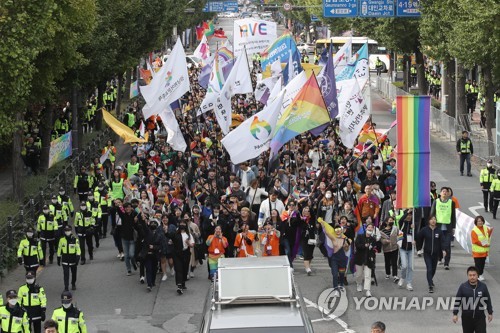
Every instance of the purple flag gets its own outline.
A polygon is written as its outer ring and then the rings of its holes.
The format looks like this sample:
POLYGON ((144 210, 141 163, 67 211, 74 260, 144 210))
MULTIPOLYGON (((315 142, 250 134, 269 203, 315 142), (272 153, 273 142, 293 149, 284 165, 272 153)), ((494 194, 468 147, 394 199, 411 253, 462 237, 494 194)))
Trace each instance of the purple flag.
MULTIPOLYGON (((335 76, 333 59, 331 47, 332 44, 330 44, 330 49, 328 53, 327 63, 325 67, 318 77, 320 88, 328 111, 330 115, 331 120, 334 120, 338 113, 338 104, 336 84, 335 76)), ((329 123, 326 123, 309 131, 315 136, 317 136, 321 133, 328 127, 329 123)))

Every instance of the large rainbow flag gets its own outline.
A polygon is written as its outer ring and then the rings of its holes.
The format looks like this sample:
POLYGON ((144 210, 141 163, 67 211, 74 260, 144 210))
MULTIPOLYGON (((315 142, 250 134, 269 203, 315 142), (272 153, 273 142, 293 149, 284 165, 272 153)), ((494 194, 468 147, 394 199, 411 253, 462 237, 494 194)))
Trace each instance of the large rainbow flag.
POLYGON ((430 96, 397 96, 397 141, 398 145, 397 156, 397 169, 398 173, 396 185, 397 192, 396 203, 396 208, 409 208, 430 206, 430 123, 430 107, 431 103, 430 96))
POLYGON ((278 121, 272 135, 272 139, 270 145, 271 151, 270 162, 276 156, 280 148, 290 140, 300 134, 324 124, 330 121, 330 117, 323 98, 315 75, 313 74, 295 97, 290 105, 286 108, 281 117, 278 121))

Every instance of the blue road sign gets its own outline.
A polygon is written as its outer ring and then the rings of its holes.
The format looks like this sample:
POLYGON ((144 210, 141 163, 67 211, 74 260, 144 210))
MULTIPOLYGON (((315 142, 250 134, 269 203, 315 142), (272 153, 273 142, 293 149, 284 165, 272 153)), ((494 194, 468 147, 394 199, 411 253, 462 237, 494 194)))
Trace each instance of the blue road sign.
POLYGON ((208 1, 202 11, 205 12, 223 12, 224 10, 224 1, 208 1))
POLYGON ((394 0, 359 0, 360 6, 360 11, 359 13, 360 17, 394 17, 394 0))
POLYGON ((358 0, 323 0, 323 17, 356 17, 358 14, 358 0))
POLYGON ((227 12, 233 12, 237 13, 238 11, 238 1, 234 0, 236 1, 225 1, 223 5, 224 11, 227 12))
POLYGON ((311 15, 311 22, 319 22, 320 20, 317 16, 313 15, 311 15))
POLYGON ((421 16, 420 7, 420 0, 397 0, 397 16, 404 17, 419 17, 421 16))

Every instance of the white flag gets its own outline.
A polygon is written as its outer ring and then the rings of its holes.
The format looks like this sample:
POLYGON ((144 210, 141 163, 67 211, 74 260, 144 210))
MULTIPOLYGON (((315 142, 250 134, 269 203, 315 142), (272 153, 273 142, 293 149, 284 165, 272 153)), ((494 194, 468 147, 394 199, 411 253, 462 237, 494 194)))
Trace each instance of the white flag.
POLYGON ((333 59, 334 66, 336 75, 340 74, 342 71, 347 65, 351 60, 352 54, 352 38, 350 38, 339 50, 335 55, 333 59))
POLYGON ((171 108, 167 107, 159 114, 165 128, 167 132, 167 143, 176 151, 180 151, 185 152, 187 145, 180 129, 176 118, 171 108))
POLYGON ((295 97, 307 82, 307 76, 305 71, 303 71, 300 73, 292 80, 285 86, 285 93, 283 101, 283 110, 285 110, 292 102, 295 97))
POLYGON ((282 107, 284 93, 275 100, 261 111, 246 120, 222 139, 221 141, 231 157, 232 164, 238 164, 258 156, 269 148, 271 140, 271 135, 274 129, 282 107))
POLYGON ((340 100, 339 98, 339 114, 343 109, 339 124, 341 141, 345 147, 352 148, 363 126, 369 118, 369 111, 362 93, 356 79, 351 79, 352 83, 348 99, 340 100))
POLYGON ((203 65, 206 65, 206 60, 207 62, 210 54, 210 52, 208 42, 208 41, 205 34, 203 36, 199 44, 193 53, 193 57, 194 56, 202 60, 203 65))
POLYGON ((277 77, 282 75, 282 69, 280 60, 279 58, 271 64, 271 77, 277 77))
POLYGON ((232 120, 231 103, 231 97, 236 94, 244 94, 253 92, 247 57, 245 52, 243 52, 236 62, 227 79, 217 100, 215 111, 216 118, 221 129, 224 134, 230 133, 229 132, 232 120))
POLYGON ((279 77, 277 82, 273 85, 275 86, 271 89, 270 95, 268 101, 268 105, 270 101, 271 103, 279 94, 282 90, 282 77, 279 77))
POLYGON ((105 153, 101 155, 100 160, 100 164, 104 164, 104 163, 109 157, 109 155, 111 151, 111 149, 107 149, 105 153))
POLYGON ((167 61, 156 74, 149 85, 141 87, 141 93, 150 107, 159 102, 164 105, 168 105, 183 96, 190 89, 190 85, 185 54, 181 41, 178 39, 167 61))
POLYGON ((220 63, 218 53, 216 52, 212 66, 212 72, 211 72, 205 97, 200 105, 200 114, 203 114, 209 111, 214 109, 217 101, 217 98, 220 93, 223 86, 225 82, 224 77, 222 71, 222 67, 220 63))

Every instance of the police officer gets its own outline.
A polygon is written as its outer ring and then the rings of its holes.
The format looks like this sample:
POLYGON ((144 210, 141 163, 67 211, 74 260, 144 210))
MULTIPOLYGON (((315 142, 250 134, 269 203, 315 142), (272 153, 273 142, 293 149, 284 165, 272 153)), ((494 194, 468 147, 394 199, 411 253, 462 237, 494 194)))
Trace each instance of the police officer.
POLYGON ((17 253, 19 266, 20 265, 24 264, 26 272, 31 271, 36 272, 39 266, 44 264, 44 256, 40 242, 35 238, 35 233, 33 228, 29 227, 26 232, 26 238, 22 239, 20 242, 17 253))
POLYGON ((30 327, 27 314, 25 310, 21 306, 18 302, 18 296, 16 290, 8 290, 6 293, 7 302, 5 306, 0 306, 0 328, 2 333, 30 333, 30 327))
POLYGON ((473 146, 472 142, 468 136, 468 132, 464 130, 462 133, 462 137, 458 140, 456 145, 456 149, 460 157, 460 172, 462 177, 464 174, 464 163, 467 162, 467 176, 472 177, 471 170, 471 156, 473 153, 473 146))
POLYGON ((87 205, 87 209, 91 211, 94 222, 94 224, 93 233, 96 244, 96 248, 99 248, 100 244, 99 242, 100 236, 101 224, 102 214, 99 202, 95 200, 94 193, 90 192, 92 193, 89 193, 87 205))
POLYGON ((103 228, 99 230, 100 235, 102 238, 106 238, 108 223, 109 209, 111 205, 111 199, 109 193, 108 188, 104 182, 100 182, 97 188, 94 192, 95 201, 99 202, 101 213, 101 218, 100 227, 103 228))
POLYGON ((497 177, 493 179, 493 180, 490 187, 491 196, 493 199, 493 206, 491 209, 492 215, 493 213, 493 218, 496 219, 496 215, 500 200, 500 170, 498 170, 497 173, 497 177))
POLYGON ((20 298, 20 305, 26 310, 29 321, 34 333, 40 333, 41 331, 42 322, 45 321, 47 300, 44 288, 35 283, 35 274, 32 272, 28 272, 26 275, 26 284, 22 285, 19 289, 18 294, 20 298))
POLYGON ((80 174, 76 175, 74 181, 74 194, 78 193, 80 202, 88 200, 87 199, 87 197, 90 190, 93 186, 93 177, 87 174, 86 170, 87 169, 83 166, 82 165, 80 174))
POLYGON ((68 289, 69 281, 69 274, 71 269, 72 279, 72 289, 75 290, 76 288, 77 272, 77 266, 79 262, 81 253, 80 246, 78 239, 73 236, 71 226, 65 226, 64 231, 64 236, 59 239, 59 242, 57 254, 57 262, 59 266, 63 265, 63 272, 65 291, 69 290, 68 289))
POLYGON ((39 215, 37 223, 37 231, 39 235, 41 242, 43 254, 43 257, 46 258, 46 249, 48 243, 49 251, 49 261, 52 265, 55 251, 56 243, 56 238, 58 230, 58 224, 54 216, 47 205, 43 206, 42 214, 39 215))
POLYGON ((487 162, 486 167, 481 170, 479 179, 483 194, 483 200, 485 211, 488 212, 488 206, 490 211, 494 210, 493 209, 493 194, 489 196, 489 193, 492 183, 496 176, 496 170, 493 165, 493 162, 490 158, 487 162))
POLYGON ((92 212, 87 205, 88 202, 82 201, 80 205, 80 212, 75 213, 75 220, 74 222, 77 234, 79 239, 81 252, 81 264, 85 265, 86 261, 85 248, 85 243, 88 249, 90 260, 93 260, 93 245, 92 236, 95 225, 95 221, 92 212))
POLYGON ((52 320, 56 321, 58 324, 58 333, 87 333, 87 327, 84 318, 83 312, 77 308, 72 304, 72 294, 68 291, 64 291, 61 296, 61 300, 62 306, 55 309, 52 316, 52 320))
POLYGON ((383 63, 379 58, 378 56, 375 62, 375 65, 377 76, 381 76, 381 74, 383 67, 383 63))
POLYGON ((59 203, 62 205, 63 209, 62 217, 63 219, 63 224, 64 226, 68 225, 69 217, 73 217, 74 215, 74 209, 73 204, 71 198, 67 195, 65 190, 64 187, 60 187, 59 191, 59 195, 57 198, 59 203))

